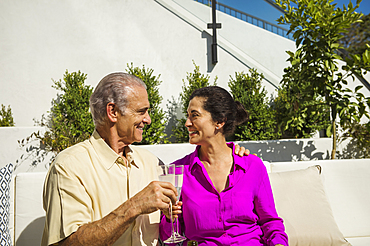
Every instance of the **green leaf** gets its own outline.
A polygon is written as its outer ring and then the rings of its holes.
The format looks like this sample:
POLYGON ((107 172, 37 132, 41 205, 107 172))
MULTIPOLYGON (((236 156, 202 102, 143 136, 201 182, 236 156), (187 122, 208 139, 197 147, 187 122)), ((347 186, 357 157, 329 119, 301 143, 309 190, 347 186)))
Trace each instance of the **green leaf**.
POLYGON ((356 93, 362 88, 364 87, 361 85, 357 86, 355 89, 355 93, 356 93))
POLYGON ((294 57, 294 53, 290 51, 286 51, 286 52, 290 57, 294 57))
POLYGON ((329 137, 333 136, 332 135, 332 125, 330 124, 326 130, 326 135, 329 137))
POLYGON ((363 54, 363 59, 365 63, 370 63, 370 53, 369 49, 366 49, 364 53, 363 54))
POLYGON ((334 53, 332 56, 334 59, 342 60, 342 57, 334 53))

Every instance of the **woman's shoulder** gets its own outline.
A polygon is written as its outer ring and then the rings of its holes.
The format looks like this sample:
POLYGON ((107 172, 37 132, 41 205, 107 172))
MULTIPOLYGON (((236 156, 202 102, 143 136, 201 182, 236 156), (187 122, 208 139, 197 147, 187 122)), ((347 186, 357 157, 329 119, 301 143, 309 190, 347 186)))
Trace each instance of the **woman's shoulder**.
POLYGON ((179 159, 173 162, 173 164, 182 165, 191 165, 192 162, 193 164, 194 156, 195 158, 197 152, 195 151, 191 153, 190 153, 179 159))
POLYGON ((183 165, 187 165, 190 164, 190 160, 192 159, 191 157, 192 153, 189 154, 181 158, 174 161, 173 164, 183 165))
POLYGON ((246 155, 241 158, 246 162, 251 163, 251 162, 259 164, 263 164, 263 162, 257 155, 253 154, 249 154, 247 157, 246 155))
POLYGON ((249 169, 258 170, 264 172, 267 170, 267 165, 257 156, 253 154, 251 154, 247 156, 242 157, 245 162, 246 167, 249 169))

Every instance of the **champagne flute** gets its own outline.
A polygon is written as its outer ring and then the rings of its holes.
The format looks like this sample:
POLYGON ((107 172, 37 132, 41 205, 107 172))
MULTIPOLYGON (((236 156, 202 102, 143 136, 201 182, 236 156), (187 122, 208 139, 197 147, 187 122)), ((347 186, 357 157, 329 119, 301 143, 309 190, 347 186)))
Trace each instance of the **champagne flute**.
MULTIPOLYGON (((160 181, 164 182, 168 182, 172 184, 176 183, 175 182, 175 174, 173 173, 169 173, 170 166, 168 165, 163 165, 159 166, 160 170, 158 174, 158 177, 160 181)), ((177 243, 174 228, 174 226, 172 222, 173 221, 172 208, 172 202, 170 201, 169 207, 169 211, 171 223, 171 236, 167 239, 162 242, 167 243, 169 244, 172 243, 177 243)))
MULTIPOLYGON (((177 203, 178 203, 181 193, 182 186, 183 182, 184 166, 185 165, 179 165, 173 164, 169 166, 169 173, 171 173, 175 174, 175 177, 173 185, 174 185, 177 190, 178 195, 177 198, 177 203)), ((174 234, 177 242, 181 242, 187 239, 183 236, 179 234, 179 231, 178 218, 175 218, 176 230, 174 234)))
MULTIPOLYGON (((160 181, 169 182, 175 186, 178 192, 177 200, 179 200, 182 185, 183 175, 183 166, 176 166, 173 164, 169 165, 162 165, 160 166, 161 170, 159 174, 159 179, 160 181)), ((172 202, 170 201, 169 211, 171 224, 171 236, 167 239, 162 242, 167 243, 176 243, 184 241, 186 238, 182 236, 178 233, 178 224, 177 224, 177 228, 176 233, 174 229, 172 210, 172 202)), ((177 219, 176 218, 176 223, 179 223, 177 221, 177 219)))

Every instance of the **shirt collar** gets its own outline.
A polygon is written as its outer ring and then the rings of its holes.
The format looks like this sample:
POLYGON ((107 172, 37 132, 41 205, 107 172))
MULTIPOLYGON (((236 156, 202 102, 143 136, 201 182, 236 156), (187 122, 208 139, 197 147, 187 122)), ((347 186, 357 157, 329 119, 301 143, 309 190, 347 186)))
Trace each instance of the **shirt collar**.
MULTIPOLYGON (((247 171, 247 166, 245 162, 246 161, 242 159, 244 158, 239 156, 240 155, 235 154, 235 144, 232 142, 227 143, 227 144, 231 149, 232 147, 232 154, 234 162, 234 169, 235 171, 237 167, 243 169, 245 173, 246 169, 247 171)), ((191 154, 190 159, 190 170, 192 170, 193 166, 196 164, 201 165, 201 162, 198 156, 199 150, 201 146, 199 144, 196 148, 196 150, 191 154)))
POLYGON ((138 164, 137 166, 134 159, 135 153, 134 151, 130 146, 129 144, 127 147, 126 145, 125 151, 125 155, 128 161, 128 165, 130 166, 132 165, 136 167, 137 168, 139 168, 138 164))
POLYGON ((196 148, 196 149, 192 154, 191 152, 190 159, 190 170, 192 170, 195 164, 196 164, 200 165, 201 163, 200 158, 199 160, 198 154, 200 147, 200 146, 199 144, 196 148))
MULTIPOLYGON (((96 130, 94 130, 94 131, 90 138, 90 141, 93 147, 101 161, 103 166, 107 169, 109 170, 115 163, 125 165, 123 158, 119 155, 104 141, 96 130)), ((134 161, 132 148, 129 147, 131 146, 126 146, 124 152, 125 150, 125 154, 128 161, 128 166, 129 168, 132 164, 133 165, 138 168, 134 161)))
POLYGON ((248 169, 245 159, 244 161, 244 156, 242 157, 238 156, 240 155, 235 154, 235 144, 232 142, 228 142, 227 145, 232 148, 232 153, 234 161, 234 169, 235 171, 237 167, 241 168, 244 172, 248 169))

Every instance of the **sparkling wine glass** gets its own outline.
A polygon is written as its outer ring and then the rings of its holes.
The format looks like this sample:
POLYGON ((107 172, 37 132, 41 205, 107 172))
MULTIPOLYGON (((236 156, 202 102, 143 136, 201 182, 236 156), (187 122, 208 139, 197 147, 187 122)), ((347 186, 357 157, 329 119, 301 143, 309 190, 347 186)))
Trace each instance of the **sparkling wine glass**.
MULTIPOLYGON (((172 164, 170 165, 164 165, 160 166, 161 170, 159 174, 159 179, 160 181, 169 182, 175 186, 178 192, 178 195, 177 200, 179 200, 182 185, 183 175, 183 168, 185 168, 181 165, 176 165, 172 164)), ((171 236, 163 242, 168 244, 173 243, 177 243, 186 240, 186 238, 182 236, 178 233, 178 222, 176 218, 176 222, 177 228, 175 233, 172 214, 172 202, 170 201, 169 211, 171 223, 171 236)))
MULTIPOLYGON (((182 186, 183 182, 184 166, 185 165, 179 165, 171 164, 169 168, 169 173, 174 173, 175 175, 175 179, 173 184, 177 190, 178 194, 177 199, 177 203, 178 203, 181 193, 182 186)), ((175 218, 176 229, 175 233, 175 237, 177 241, 177 242, 181 242, 185 240, 187 238, 179 234, 179 231, 178 218, 175 218)))

